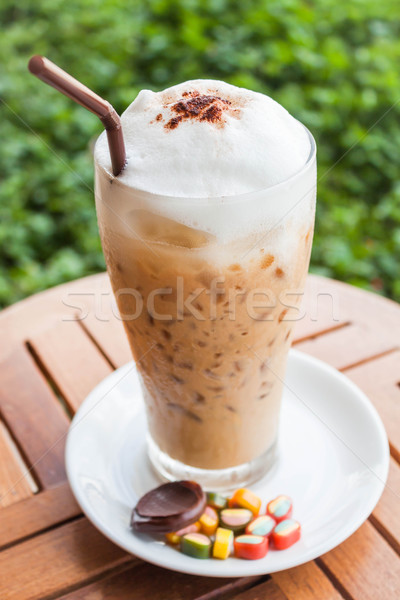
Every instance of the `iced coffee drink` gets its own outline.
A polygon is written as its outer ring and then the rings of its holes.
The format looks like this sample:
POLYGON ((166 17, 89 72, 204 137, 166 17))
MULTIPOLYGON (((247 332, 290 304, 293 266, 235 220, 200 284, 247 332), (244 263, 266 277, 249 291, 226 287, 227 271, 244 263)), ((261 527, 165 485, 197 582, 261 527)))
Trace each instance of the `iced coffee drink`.
POLYGON ((192 478, 211 486, 247 483, 265 473, 275 458, 285 366, 309 262, 313 231, 316 181, 315 146, 310 133, 276 102, 266 96, 217 81, 201 80, 187 82, 158 93, 143 90, 121 117, 129 163, 117 178, 112 175, 105 135, 100 136, 96 146, 96 201, 101 237, 109 275, 143 387, 149 431, 149 455, 156 469, 166 478, 192 478))

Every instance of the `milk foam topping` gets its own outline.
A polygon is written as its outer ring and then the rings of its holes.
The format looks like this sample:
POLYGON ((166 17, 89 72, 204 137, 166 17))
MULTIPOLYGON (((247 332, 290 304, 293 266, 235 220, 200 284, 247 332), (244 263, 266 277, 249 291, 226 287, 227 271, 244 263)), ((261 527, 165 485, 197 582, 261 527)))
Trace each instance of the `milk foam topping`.
MULTIPOLYGON (((304 165, 310 153, 310 141, 305 128, 280 105, 268 96, 233 86, 221 81, 207 80, 192 80, 157 93, 143 89, 121 117, 127 153, 128 165, 119 177, 120 181, 131 187, 157 194, 191 197, 210 197, 240 194, 264 188, 281 182, 298 172, 304 165)), ((105 133, 96 145, 96 158, 101 165, 111 171, 111 165, 105 133)))
POLYGON ((224 240, 258 230, 262 231, 272 226, 296 205, 300 193, 315 198, 315 164, 302 186, 285 186, 306 164, 312 151, 312 139, 306 129, 279 104, 268 96, 214 80, 192 80, 157 93, 147 90, 142 90, 121 117, 127 153, 127 166, 115 180, 111 174, 111 164, 105 131, 100 135, 95 148, 98 181, 103 199, 107 198, 121 214, 135 207, 148 209, 192 227, 202 229, 224 240), (232 201, 232 197, 258 191, 250 206, 232 201), (269 188, 283 182, 283 188, 277 193, 271 194, 269 188), (112 189, 103 188, 114 179, 112 189), (230 213, 226 207, 226 202, 232 203, 230 213), (170 197, 157 199, 157 195, 170 197), (154 197, 146 199, 146 194, 154 197))

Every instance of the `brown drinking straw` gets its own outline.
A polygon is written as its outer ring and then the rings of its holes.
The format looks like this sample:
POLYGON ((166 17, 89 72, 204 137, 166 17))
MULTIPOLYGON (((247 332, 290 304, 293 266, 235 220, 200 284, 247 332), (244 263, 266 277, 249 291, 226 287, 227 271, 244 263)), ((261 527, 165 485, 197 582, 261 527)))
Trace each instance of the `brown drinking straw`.
POLYGON ((111 156, 113 174, 117 177, 126 164, 126 155, 120 117, 110 103, 99 96, 80 82, 71 76, 48 59, 39 55, 35 55, 30 60, 28 66, 30 72, 46 83, 50 85, 90 111, 98 116, 106 129, 110 154, 111 156))

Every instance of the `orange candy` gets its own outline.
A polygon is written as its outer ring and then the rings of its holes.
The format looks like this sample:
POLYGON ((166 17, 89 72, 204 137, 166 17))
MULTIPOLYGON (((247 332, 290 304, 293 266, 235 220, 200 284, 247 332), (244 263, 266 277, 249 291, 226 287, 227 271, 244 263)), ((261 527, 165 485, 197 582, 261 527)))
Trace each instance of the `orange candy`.
POLYGON ((219 518, 217 513, 213 507, 207 506, 204 513, 202 515, 199 520, 200 525, 200 529, 202 533, 208 536, 212 536, 215 532, 218 526, 219 518))
POLYGON ((229 499, 228 504, 230 508, 245 508, 251 511, 255 517, 258 515, 261 507, 261 499, 248 489, 244 488, 240 488, 234 492, 233 496, 229 499))

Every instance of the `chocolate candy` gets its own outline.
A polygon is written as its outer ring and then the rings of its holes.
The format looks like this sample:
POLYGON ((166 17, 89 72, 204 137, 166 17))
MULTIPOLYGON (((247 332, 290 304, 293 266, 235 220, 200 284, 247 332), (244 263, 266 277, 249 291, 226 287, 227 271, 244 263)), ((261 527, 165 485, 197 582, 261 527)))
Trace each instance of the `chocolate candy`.
POLYGON ((258 515, 261 507, 261 499, 252 492, 246 488, 242 488, 235 491, 233 495, 228 502, 228 506, 231 508, 245 508, 251 511, 255 517, 258 515))
POLYGON ((199 520, 201 532, 202 533, 208 536, 212 536, 215 532, 218 526, 219 518, 217 513, 214 508, 207 505, 205 511, 199 520))
POLYGON ((214 544, 213 549, 213 557, 224 560, 228 558, 231 553, 233 549, 233 544, 234 536, 233 531, 219 527, 216 531, 216 535, 214 544))
POLYGON ((259 516, 254 519, 250 522, 246 528, 245 533, 267 537, 269 537, 276 526, 276 522, 269 514, 264 516, 259 516))
POLYGON ((178 481, 164 484, 145 494, 139 501, 132 512, 131 525, 137 532, 152 533, 170 533, 181 529, 197 521, 204 511, 206 503, 206 497, 202 489, 197 483, 190 481, 178 481))
POLYGON ((212 507, 213 508, 218 511, 223 509, 227 507, 227 499, 223 496, 217 493, 213 492, 208 492, 207 495, 207 505, 212 507))
POLYGON ((268 553, 268 544, 269 546, 268 538, 262 536, 250 535, 240 535, 234 541, 235 557, 251 560, 263 558, 268 553))
POLYGON ((287 495, 281 495, 276 498, 268 503, 266 513, 275 519, 277 523, 282 521, 291 517, 293 505, 292 506, 292 501, 287 495))
POLYGON ((287 519, 280 522, 275 528, 272 534, 272 538, 274 545, 277 550, 283 550, 288 548, 300 539, 301 533, 301 528, 300 524, 296 521, 292 519, 287 519))
POLYGON ((253 517, 253 515, 251 511, 247 509, 228 509, 221 510, 220 515, 220 526, 224 528, 232 530, 235 534, 239 534, 245 531, 246 526, 249 524, 253 517))
POLYGON ((181 539, 181 543, 180 548, 183 553, 189 556, 200 559, 205 559, 209 558, 210 554, 211 546, 211 540, 206 536, 202 534, 198 533, 190 533, 184 535, 181 539))

